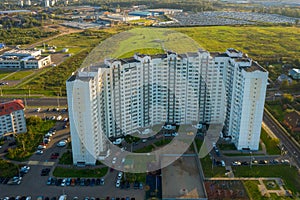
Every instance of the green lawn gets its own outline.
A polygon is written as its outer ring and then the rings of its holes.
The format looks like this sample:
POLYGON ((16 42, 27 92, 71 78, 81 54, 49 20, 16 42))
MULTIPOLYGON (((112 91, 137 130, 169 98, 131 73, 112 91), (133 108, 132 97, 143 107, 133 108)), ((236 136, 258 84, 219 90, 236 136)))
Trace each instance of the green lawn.
POLYGON ((243 183, 245 187, 249 197, 251 198, 249 199, 258 200, 262 200, 266 199, 266 198, 262 196, 258 188, 259 182, 260 181, 243 181, 243 183))
MULTIPOLYGON (((224 153, 223 155, 227 156, 231 157, 230 156, 234 157, 235 156, 250 156, 250 154, 248 153, 231 153, 233 154, 229 153, 224 153)), ((266 154, 251 154, 254 156, 261 156, 266 154)))
POLYGON ((72 165, 73 163, 72 152, 68 150, 68 151, 63 154, 59 159, 59 164, 72 165))
POLYGON ((278 148, 279 142, 279 140, 274 138, 271 138, 263 128, 261 130, 261 138, 266 147, 267 151, 268 154, 271 155, 280 155, 281 153, 279 146, 278 148))
POLYGON ((29 76, 34 73, 34 70, 25 70, 23 71, 19 71, 11 75, 4 79, 5 80, 19 80, 27 77, 28 76, 29 76))
POLYGON ((93 177, 97 178, 98 177, 102 177, 107 173, 108 169, 108 167, 92 169, 80 169, 72 168, 56 167, 53 173, 54 176, 57 177, 93 177))
POLYGON ((122 177, 125 179, 126 177, 126 181, 127 179, 130 183, 131 182, 137 181, 145 183, 146 181, 146 175, 148 174, 144 173, 124 173, 126 174, 122 177))
POLYGON ((236 150, 236 148, 234 144, 232 143, 227 143, 229 144, 225 143, 220 143, 222 144, 218 144, 219 149, 222 150, 236 150))
POLYGON ((2 79, 15 71, 17 70, 2 70, 1 68, 0 75, 0 80, 2 80, 2 79))
POLYGON ((268 165, 264 166, 252 166, 251 170, 248 166, 241 166, 233 167, 233 171, 235 175, 235 177, 279 177, 283 179, 286 187, 295 193, 295 192, 300 191, 300 176, 296 168, 295 167, 291 167, 287 165, 268 165))
POLYGON ((146 146, 140 149, 136 150, 135 150, 132 152, 139 153, 148 153, 153 151, 154 150, 154 146, 153 145, 150 145, 146 146))
POLYGON ((226 172, 225 167, 217 166, 212 166, 212 161, 209 156, 208 154, 207 156, 201 159, 200 159, 202 167, 204 174, 205 177, 226 177, 225 174, 226 172))
POLYGON ((0 177, 12 177, 18 173, 18 168, 19 166, 8 161, 0 159, 0 177))
POLYGON ((257 181, 243 181, 243 183, 245 187, 249 197, 254 200, 271 200, 269 199, 275 200, 279 200, 290 199, 292 198, 284 197, 280 197, 275 194, 270 194, 270 197, 266 197, 262 196, 258 188, 259 182, 257 181))
POLYGON ((173 139, 165 139, 158 141, 154 143, 157 147, 163 146, 170 143, 172 140, 173 139))
POLYGON ((262 61, 267 60, 275 60, 279 57, 282 57, 288 60, 294 59, 299 56, 300 48, 300 44, 299 35, 300 27, 270 26, 271 27, 257 26, 211 26, 209 27, 200 27, 176 28, 172 29, 188 35, 200 44, 205 49, 209 51, 225 51, 228 47, 237 48, 256 60, 262 61))
POLYGON ((267 102, 266 105, 266 109, 267 107, 268 111, 272 113, 276 119, 282 122, 284 119, 285 114, 286 114, 284 110, 283 111, 281 103, 277 102, 279 103, 272 103, 272 104, 267 102))
POLYGON ((196 138, 194 139, 196 140, 194 140, 196 144, 197 148, 198 153, 199 152, 201 147, 203 143, 203 140, 196 138))

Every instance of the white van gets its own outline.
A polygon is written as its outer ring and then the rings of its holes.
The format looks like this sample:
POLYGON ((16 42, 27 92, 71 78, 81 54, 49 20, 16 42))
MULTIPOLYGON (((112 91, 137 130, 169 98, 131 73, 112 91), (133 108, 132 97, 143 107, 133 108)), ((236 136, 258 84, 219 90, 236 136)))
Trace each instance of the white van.
POLYGON ((59 200, 67 200, 67 195, 61 195, 59 198, 59 200))

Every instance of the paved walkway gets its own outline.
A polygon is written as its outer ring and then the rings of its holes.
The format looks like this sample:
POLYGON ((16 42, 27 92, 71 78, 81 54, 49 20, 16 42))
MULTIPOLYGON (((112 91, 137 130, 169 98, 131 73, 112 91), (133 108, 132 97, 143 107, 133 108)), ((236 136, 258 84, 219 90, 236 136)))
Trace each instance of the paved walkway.
POLYGON ((262 123, 262 127, 272 139, 275 138, 277 138, 275 135, 263 121, 262 123))
POLYGON ((229 181, 233 180, 248 181, 259 181, 259 183, 258 187, 262 195, 269 197, 270 197, 270 193, 274 193, 278 196, 282 196, 285 195, 285 190, 283 186, 283 183, 281 178, 273 177, 260 178, 250 177, 235 177, 231 178, 227 177, 213 177, 211 178, 205 178, 206 181, 210 181, 214 180, 219 181, 227 180, 229 181), (275 181, 277 185, 278 185, 280 189, 276 190, 268 190, 264 182, 265 181, 275 181))

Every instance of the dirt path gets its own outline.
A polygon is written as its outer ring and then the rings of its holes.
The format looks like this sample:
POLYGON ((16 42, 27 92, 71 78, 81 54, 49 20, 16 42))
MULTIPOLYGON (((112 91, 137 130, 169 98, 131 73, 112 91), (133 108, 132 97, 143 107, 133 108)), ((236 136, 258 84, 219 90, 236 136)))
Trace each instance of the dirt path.
POLYGON ((83 30, 76 29, 70 28, 65 27, 60 25, 51 25, 43 27, 45 29, 52 29, 60 31, 60 33, 51 37, 45 38, 45 39, 29 45, 30 46, 26 46, 26 48, 30 49, 35 47, 36 46, 51 40, 53 39, 61 36, 70 34, 75 33, 82 32, 83 30), (50 27, 56 27, 55 29, 50 27))

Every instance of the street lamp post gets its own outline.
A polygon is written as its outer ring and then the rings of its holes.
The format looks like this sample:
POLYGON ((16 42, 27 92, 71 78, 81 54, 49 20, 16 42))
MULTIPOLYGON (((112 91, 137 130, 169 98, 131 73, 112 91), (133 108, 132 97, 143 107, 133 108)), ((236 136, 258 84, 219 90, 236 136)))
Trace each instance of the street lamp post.
POLYGON ((250 168, 252 168, 252 152, 250 150, 250 168))

